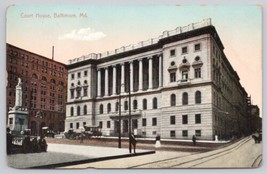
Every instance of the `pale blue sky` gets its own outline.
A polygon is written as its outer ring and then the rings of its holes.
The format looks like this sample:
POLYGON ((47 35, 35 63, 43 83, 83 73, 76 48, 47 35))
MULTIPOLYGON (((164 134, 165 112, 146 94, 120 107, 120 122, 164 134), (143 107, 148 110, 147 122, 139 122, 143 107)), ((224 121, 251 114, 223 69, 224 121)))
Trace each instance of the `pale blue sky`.
POLYGON ((249 95, 252 94, 253 103, 259 105, 262 109, 262 73, 261 69, 262 65, 262 21, 261 17, 262 13, 260 6, 250 5, 220 5, 204 6, 197 5, 193 6, 175 5, 114 5, 99 5, 69 6, 16 6, 10 7, 7 13, 7 42, 14 45, 47 57, 51 57, 51 49, 54 44, 55 48, 55 60, 65 63, 70 59, 91 53, 100 53, 145 40, 158 37, 164 30, 172 30, 179 26, 183 26, 200 21, 206 18, 211 18, 214 25, 225 47, 225 53, 231 63, 240 76, 241 83, 245 88, 249 95), (75 14, 86 13, 89 18, 53 18, 53 13, 60 13, 75 14), (21 14, 50 14, 52 18, 46 19, 34 18, 23 18, 21 14), (77 40, 85 37, 87 37, 87 40, 77 40), (76 40, 66 39, 67 38, 74 38, 75 35, 76 40), (93 37, 99 39, 90 40, 93 37))

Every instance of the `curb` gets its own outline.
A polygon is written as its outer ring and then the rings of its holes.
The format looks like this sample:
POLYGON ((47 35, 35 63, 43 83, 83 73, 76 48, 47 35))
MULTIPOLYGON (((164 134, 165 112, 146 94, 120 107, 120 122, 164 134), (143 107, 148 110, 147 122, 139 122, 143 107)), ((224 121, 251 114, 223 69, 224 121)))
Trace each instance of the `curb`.
POLYGON ((77 165, 87 163, 97 162, 101 161, 110 160, 121 158, 124 158, 138 156, 152 154, 157 153, 154 151, 149 151, 145 152, 141 152, 139 153, 127 154, 121 155, 111 156, 96 158, 89 159, 76 161, 60 163, 46 165, 31 167, 27 169, 52 169, 56 168, 69 166, 72 165, 77 165))

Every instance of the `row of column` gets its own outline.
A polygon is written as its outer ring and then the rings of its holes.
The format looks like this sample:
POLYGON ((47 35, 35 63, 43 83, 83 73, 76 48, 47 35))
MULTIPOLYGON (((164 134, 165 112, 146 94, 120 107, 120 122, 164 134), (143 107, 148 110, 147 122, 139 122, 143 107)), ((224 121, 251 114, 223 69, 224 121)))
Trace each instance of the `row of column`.
MULTIPOLYGON (((142 91, 143 89, 143 59, 139 59, 139 82, 138 91, 142 91)), ((152 68, 152 57, 148 57, 149 67, 149 78, 148 89, 152 89, 153 84, 152 73, 153 73, 152 68)), ((124 83, 125 77, 125 66, 123 62, 121 65, 121 93, 125 93, 124 87, 125 81, 124 83)), ((101 72, 100 68, 98 69, 97 70, 97 77, 98 83, 97 92, 97 96, 100 97, 101 95, 101 72)), ((116 65, 113 65, 113 80, 112 85, 113 83, 113 89, 112 94, 115 95, 116 95, 116 65)), ((162 85, 162 56, 159 56, 159 87, 163 86, 162 85)), ((130 90, 133 91, 133 61, 130 61, 130 90)), ((108 67, 106 67, 105 70, 105 96, 108 96, 108 67)))

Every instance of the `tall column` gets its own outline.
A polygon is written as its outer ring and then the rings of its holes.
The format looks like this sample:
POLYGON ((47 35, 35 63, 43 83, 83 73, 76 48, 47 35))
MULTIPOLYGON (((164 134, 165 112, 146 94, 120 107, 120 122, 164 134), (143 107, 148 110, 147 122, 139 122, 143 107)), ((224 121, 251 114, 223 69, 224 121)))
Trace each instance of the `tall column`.
POLYGON ((162 87, 162 57, 163 56, 159 55, 159 87, 162 87))
POLYGON ((149 80, 148 89, 152 89, 153 86, 152 81, 153 83, 152 79, 153 75, 151 74, 153 73, 152 68, 152 57, 150 57, 148 58, 149 62, 149 80))
POLYGON ((123 62, 121 65, 121 93, 125 93, 125 78, 124 80, 125 72, 125 67, 123 62))
POLYGON ((106 66, 105 71, 105 96, 108 96, 108 69, 106 66))
POLYGON ((133 85, 134 87, 133 80, 133 73, 134 75, 133 68, 133 61, 128 62, 130 63, 130 90, 132 93, 133 89, 133 85))
POLYGON ((97 90, 97 96, 100 97, 101 95, 101 70, 99 69, 97 69, 97 74, 98 72, 97 79, 98 83, 97 90))
POLYGON ((143 89, 143 64, 142 59, 139 59, 139 91, 142 91, 143 89))
POLYGON ((113 95, 116 95, 116 65, 114 65, 113 68, 113 95))

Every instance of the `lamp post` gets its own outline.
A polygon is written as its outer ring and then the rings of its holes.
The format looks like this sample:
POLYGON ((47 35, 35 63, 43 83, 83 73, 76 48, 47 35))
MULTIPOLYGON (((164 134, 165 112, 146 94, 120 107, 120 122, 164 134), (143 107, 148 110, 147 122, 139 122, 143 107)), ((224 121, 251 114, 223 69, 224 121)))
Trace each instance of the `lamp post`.
POLYGON ((121 148, 121 96, 119 92, 119 103, 118 107, 119 113, 119 126, 118 141, 118 148, 121 148))
POLYGON ((131 74, 130 67, 129 69, 129 73, 128 71, 129 77, 128 89, 129 91, 129 152, 130 154, 132 150, 131 143, 131 83, 129 82, 131 82, 130 78, 131 74))

